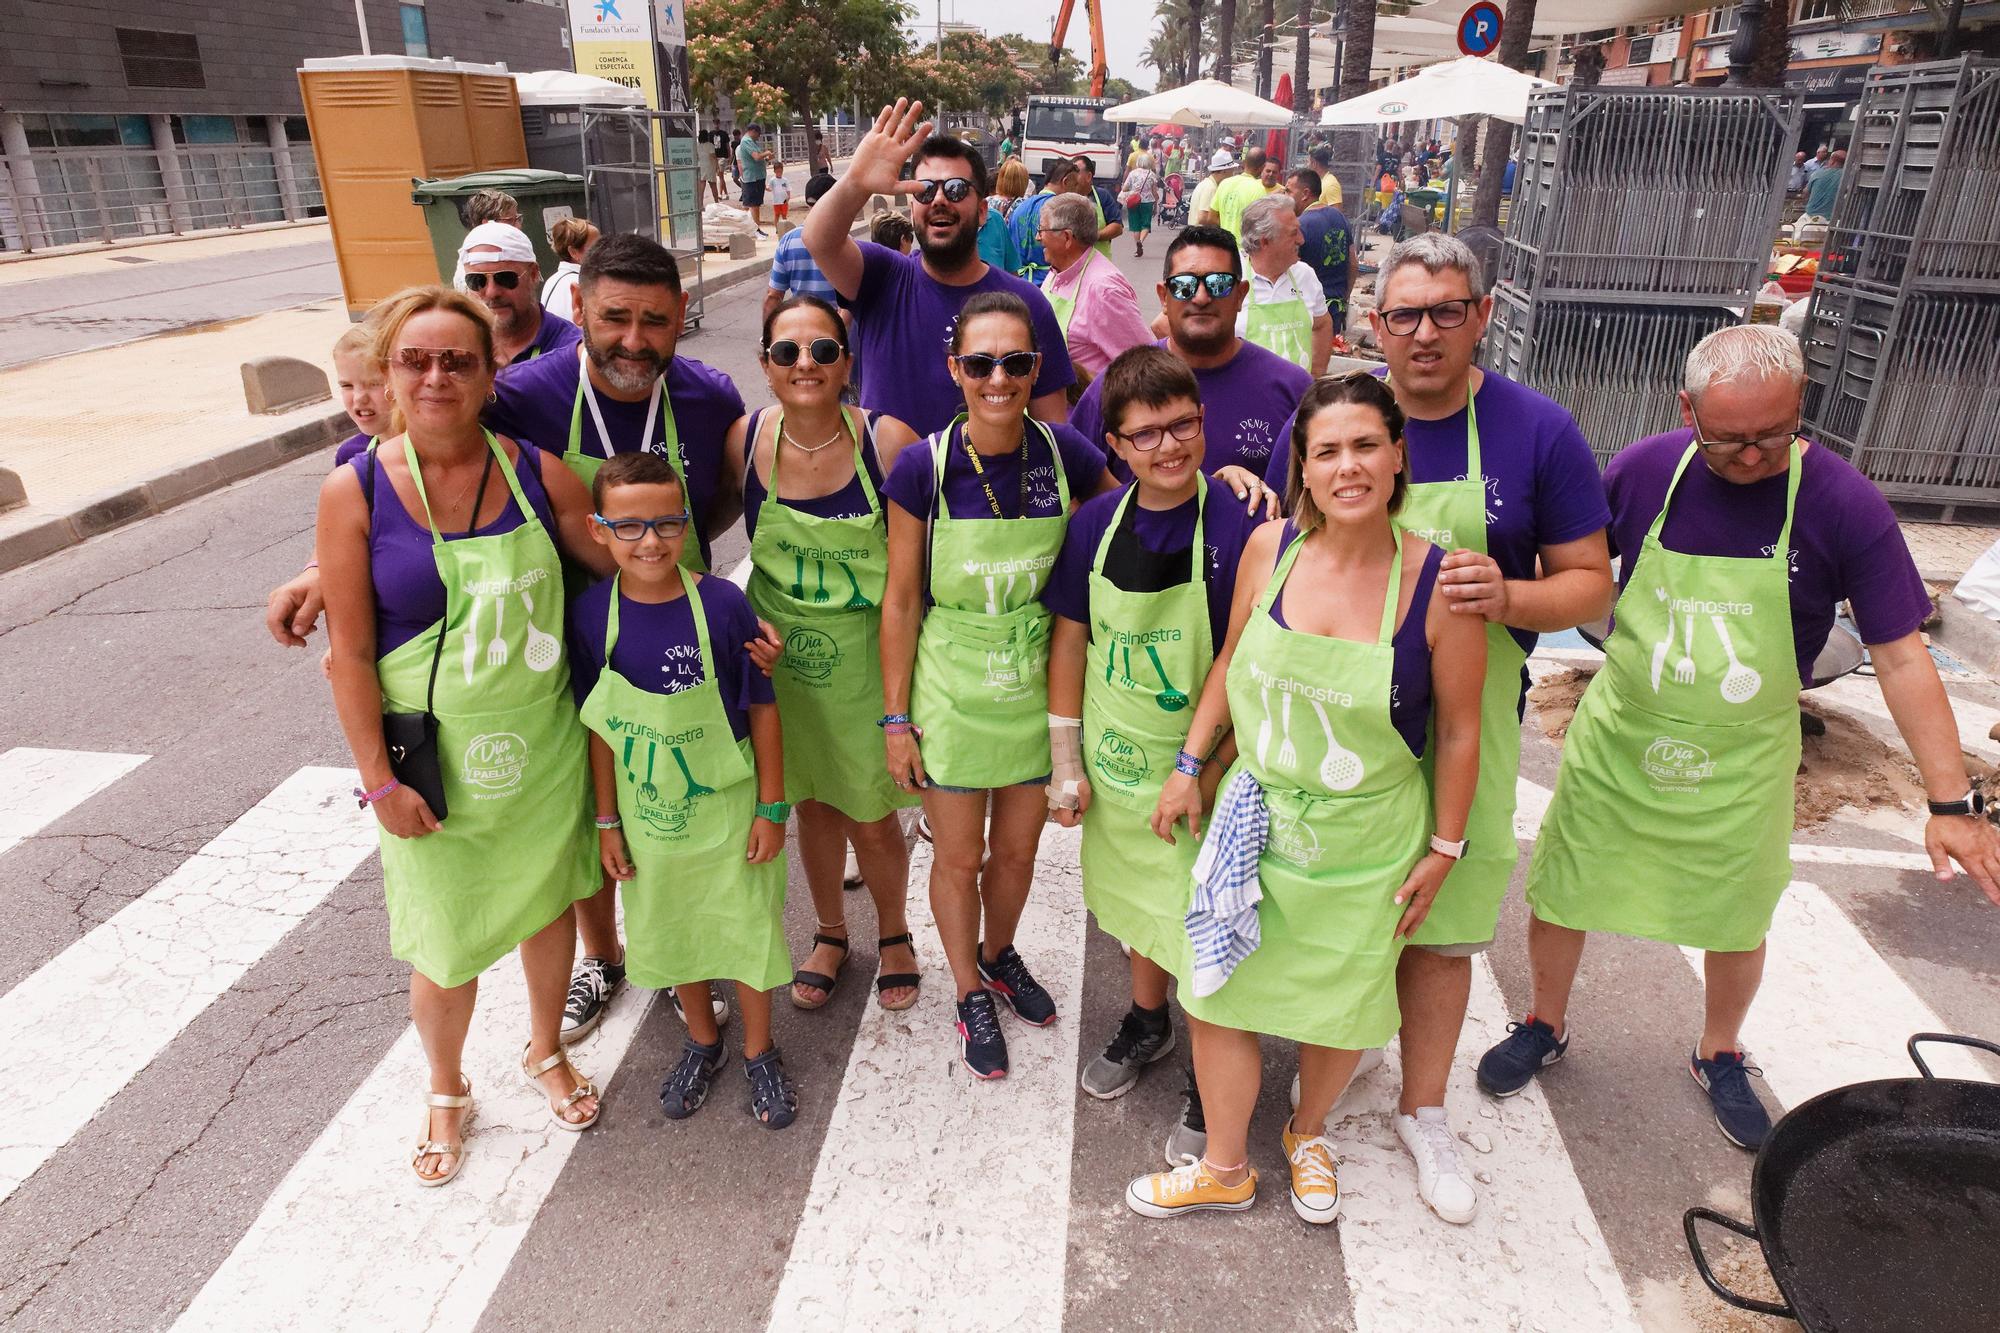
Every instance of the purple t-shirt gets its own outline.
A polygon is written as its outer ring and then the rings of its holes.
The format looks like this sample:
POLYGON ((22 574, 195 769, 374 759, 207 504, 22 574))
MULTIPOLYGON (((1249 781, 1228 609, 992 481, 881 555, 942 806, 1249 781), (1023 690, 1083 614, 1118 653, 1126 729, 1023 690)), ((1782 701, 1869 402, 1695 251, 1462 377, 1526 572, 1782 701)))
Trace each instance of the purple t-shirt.
POLYGON ((544 307, 535 338, 508 366, 518 366, 550 356, 578 345, 582 339, 582 333, 577 325, 544 307))
MULTIPOLYGON (((931 520, 936 483, 931 456, 933 436, 905 447, 897 456, 884 487, 887 497, 918 520, 931 520)), ((955 433, 946 455, 943 487, 948 515, 955 519, 992 519, 993 514, 980 480, 955 433)), ((1069 427, 1060 423, 1045 426, 1054 438, 1072 499, 1081 500, 1093 494, 1105 470, 1103 455, 1069 427)), ((1062 513, 1053 463, 1041 431, 1032 422, 1028 427, 1028 516, 1044 517, 1062 513)), ((996 457, 980 456, 986 479, 1006 518, 1018 517, 1021 488, 1019 469, 1020 450, 996 457)))
MULTIPOLYGON (((1857 629, 1866 644, 1884 644, 1916 630, 1930 613, 1930 601, 1891 508, 1875 485, 1829 448, 1815 446, 1805 450, 1790 542, 1790 604, 1800 679, 1810 681, 1810 666, 1825 643, 1841 600, 1850 601, 1857 629)), ((1660 535, 1665 548, 1682 553, 1744 558, 1772 554, 1783 520, 1788 481, 1784 473, 1742 486, 1717 477, 1698 456, 1689 462, 1660 535)), ((1645 535, 1664 502, 1674 469, 1692 437, 1692 430, 1682 429, 1636 441, 1613 458, 1604 474, 1612 508, 1611 543, 1614 554, 1624 552, 1620 589, 1636 567, 1645 535)))
MULTIPOLYGON (((619 634, 611 665, 630 685, 655 694, 673 694, 700 684, 704 677, 689 598, 684 596, 659 604, 640 603, 620 595, 619 634)), ((749 736, 748 707, 776 702, 772 682, 756 666, 743 644, 759 636, 757 620, 744 592, 724 577, 701 578, 700 593, 723 704, 737 740, 749 736)), ((602 671, 612 579, 605 578, 577 597, 569 616, 572 686, 579 705, 587 697, 602 671)))
MULTIPOLYGON (((684 356, 675 356, 665 373, 666 391, 685 460, 690 511, 704 517, 700 539, 704 560, 710 555, 705 519, 721 490, 725 438, 731 425, 744 414, 744 403, 728 375, 684 356)), ((494 431, 530 440, 559 455, 567 447, 581 371, 580 358, 573 352, 507 368, 495 381, 496 401, 485 410, 484 421, 494 431)), ((581 450, 594 458, 637 448, 650 401, 622 402, 599 393, 598 402, 615 447, 607 451, 586 403, 579 422, 581 450)), ((665 404, 648 447, 663 454, 665 404)))
MULTIPOLYGON (((1481 443, 1482 470, 1488 486, 1487 549, 1507 579, 1533 579, 1540 549, 1579 539, 1608 526, 1611 516, 1595 457, 1570 413, 1548 397, 1497 374, 1487 371, 1475 398, 1481 443)), ((1405 431, 1412 483, 1422 484, 1460 479, 1466 476, 1466 413, 1462 410, 1440 420, 1409 420, 1405 431)), ((1267 484, 1281 489, 1289 479, 1289 448, 1276 451, 1266 474, 1267 484)), ((1510 631, 1527 652, 1533 650, 1538 635, 1514 627, 1510 631)))
MULTIPOLYGON (((446 590, 437 569, 431 532, 421 519, 410 514, 378 460, 373 475, 369 546, 376 619, 376 652, 381 658, 436 624, 446 612, 446 590)), ((545 530, 552 534, 557 530, 539 472, 544 459, 539 449, 523 444, 515 464, 521 489, 545 530)), ((511 495, 497 519, 474 534, 482 537, 499 535, 519 528, 525 519, 511 495)), ((370 460, 364 455, 350 462, 368 494, 370 460)), ((496 470, 487 480, 488 489, 505 486, 505 478, 496 470)), ((444 532, 446 542, 464 538, 463 531, 444 532)))
MULTIPOLYGON (((847 518, 861 516, 869 511, 867 494, 857 473, 843 488, 825 496, 781 501, 786 506, 806 515, 821 518, 847 518)), ((743 517, 747 538, 754 539, 759 511, 770 495, 765 480, 757 475, 753 444, 767 408, 759 408, 751 414, 746 427, 746 464, 743 482, 743 517)), ((863 463, 879 497, 885 482, 873 438, 878 414, 863 413, 859 422, 863 436, 861 450, 863 463)))
POLYGON ((921 436, 941 429, 962 410, 964 398, 947 367, 946 358, 960 308, 972 297, 983 292, 1008 291, 1020 297, 1029 307, 1042 360, 1032 394, 1039 396, 1064 390, 1076 379, 1062 331, 1043 293, 1031 283, 991 267, 977 282, 964 286, 942 285, 923 270, 920 253, 904 255, 869 242, 859 242, 865 266, 852 308, 857 359, 868 368, 860 393, 863 407, 901 419, 921 436))
MULTIPOLYGON (((1170 510, 1147 510, 1134 500, 1130 518, 1137 549, 1123 548, 1117 540, 1106 554, 1105 575, 1115 587, 1132 592, 1161 591, 1186 581, 1197 507, 1192 499, 1170 510)), ((1087 500, 1072 517, 1042 600, 1054 614, 1082 623, 1089 622, 1089 575, 1100 544, 1124 495, 1132 488, 1130 484, 1087 500)), ((1257 523, 1227 491, 1212 487, 1203 519, 1207 598, 1212 648, 1219 653, 1225 639, 1236 574, 1244 545, 1257 523)))
POLYGON ((375 438, 366 434, 358 433, 341 442, 337 448, 334 463, 335 467, 343 466, 366 451, 375 438))
MULTIPOLYGON (((1390 709, 1392 723, 1415 757, 1423 757, 1431 710, 1431 652, 1426 633, 1427 612, 1445 550, 1433 544, 1425 559, 1409 607, 1392 636, 1392 671, 1390 709)), ((1270 614, 1277 624, 1289 628, 1283 612, 1284 596, 1283 590, 1273 602, 1270 614)), ((1281 551, 1298 536, 1297 528, 1286 519, 1281 542, 1281 551)))
MULTIPOLYGON (((1291 417, 1312 379, 1310 373, 1292 362, 1248 341, 1242 341, 1236 356, 1220 367, 1194 369, 1204 411, 1205 471, 1211 474, 1232 463, 1262 474, 1278 444, 1288 438, 1291 417)), ((1089 384, 1071 412, 1070 425, 1109 455, 1111 471, 1122 480, 1130 480, 1130 473, 1105 440, 1101 408, 1102 378, 1089 384)), ((1164 339, 1153 345, 1167 347, 1164 339)))

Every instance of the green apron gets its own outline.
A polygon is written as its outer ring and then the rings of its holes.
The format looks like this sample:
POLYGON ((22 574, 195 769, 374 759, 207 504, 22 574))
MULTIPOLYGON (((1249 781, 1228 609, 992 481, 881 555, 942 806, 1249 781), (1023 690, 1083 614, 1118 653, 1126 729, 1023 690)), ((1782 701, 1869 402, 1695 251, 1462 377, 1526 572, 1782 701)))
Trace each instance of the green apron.
POLYGON ((751 741, 735 739, 724 704, 696 575, 686 577, 686 594, 696 631, 703 678, 699 684, 669 695, 643 690, 623 678, 610 664, 618 633, 620 593, 615 575, 607 615, 604 668, 582 706, 582 722, 612 749, 624 838, 636 876, 620 885, 629 974, 638 986, 662 988, 711 979, 733 979, 765 991, 789 981, 791 966, 782 924, 787 859, 781 855, 759 866, 746 861, 746 846, 758 799, 751 741))
MULTIPOLYGON (((969 449, 962 415, 926 442, 932 455, 935 493, 929 535, 929 593, 933 601, 920 626, 911 691, 911 717, 921 731, 922 766, 932 783, 970 789, 990 789, 1043 779, 1051 770, 1047 725, 1047 669, 1051 616, 1038 597, 1059 552, 1067 523, 1070 494, 1060 452, 1048 427, 1030 417, 1023 420, 1048 447, 1059 493, 1058 513, 1044 517, 958 519, 949 515, 943 489, 945 465, 955 442, 969 449)), ((1022 468, 1031 467, 1024 438, 1022 468)))
MULTIPOLYGON (((1100 232, 1106 224, 1105 213, 1094 183, 1090 190, 1090 195, 1095 213, 1097 225, 1100 232)), ((1096 242, 1094 247, 1096 251, 1107 259, 1112 258, 1111 241, 1106 240, 1096 242)))
POLYGON ((1667 550, 1659 540, 1668 504, 1697 447, 1689 444, 1619 602, 1603 668, 1584 693, 1568 733, 1557 782, 1527 876, 1527 900, 1541 919, 1570 928, 1638 936, 1706 950, 1745 952, 1761 944, 1791 873, 1789 847, 1794 821, 1794 780, 1801 754, 1797 709, 1798 678, 1789 595, 1788 552, 1802 454, 1794 442, 1790 463, 1786 519, 1771 556, 1748 558, 1688 555, 1667 550), (1691 674, 1666 667, 1686 654, 1694 665, 1691 674), (1692 616, 1693 652, 1685 650, 1692 616))
MULTIPOLYGON (((1058 275, 1052 270, 1042 283, 1042 290, 1066 339, 1077 301, 1076 295, 1058 295, 1053 292, 1052 285, 1058 275)), ((1079 272, 1078 285, 1072 287, 1072 292, 1080 291, 1081 274, 1095 258, 1095 251, 1086 251, 1079 272)))
POLYGON ((1172 846, 1152 834, 1149 818, 1186 733, 1187 712, 1214 659, 1207 600, 1204 522, 1208 481, 1200 477, 1189 580, 1163 590, 1141 594, 1120 589, 1102 573, 1111 544, 1135 522, 1137 485, 1126 490, 1097 549, 1088 580, 1089 641, 1084 681, 1082 742, 1093 801, 1083 820, 1081 855, 1085 903, 1101 928, 1141 955, 1185 980, 1192 966, 1184 920, 1192 892, 1191 873, 1198 849, 1195 840, 1181 835, 1172 846))
MULTIPOLYGON (((695 507, 694 497, 688 492, 685 456, 670 398, 665 392, 665 375, 655 379, 645 425, 639 438, 629 451, 616 448, 590 385, 586 362, 587 350, 579 345, 579 379, 563 461, 589 489, 605 461, 614 453, 644 451, 651 446, 654 419, 662 418, 662 442, 666 454, 682 484, 686 504, 692 513, 695 507), (582 423, 586 402, 605 458, 583 452, 582 423)), ((682 568, 695 572, 707 572, 698 531, 690 533, 679 562, 682 568)))
MULTIPOLYGON (((888 773, 882 732, 873 724, 884 712, 879 648, 882 598, 887 576, 886 519, 860 447, 864 434, 844 408, 846 425, 855 438, 854 467, 869 504, 867 514, 843 518, 816 517, 783 502, 778 491, 784 432, 782 410, 778 413, 769 483, 751 544, 752 571, 747 590, 754 610, 774 626, 785 647, 773 680, 783 723, 787 801, 817 800, 864 824, 919 802, 898 787, 888 773)), ((755 432, 748 443, 754 460, 755 432)))
MULTIPOLYGON (((1202 998, 1186 987, 1180 995, 1187 1013, 1206 1022, 1340 1050, 1383 1045, 1400 1026, 1395 974, 1403 943, 1394 934, 1403 912, 1393 896, 1427 849, 1433 826, 1431 796, 1417 759, 1395 727, 1390 708, 1401 561, 1391 567, 1377 641, 1362 642, 1304 633, 1279 626, 1270 613, 1303 542, 1302 536, 1284 551, 1242 634, 1225 678, 1240 754, 1223 784, 1247 769, 1263 787, 1270 834, 1258 867, 1260 943, 1215 993, 1202 998)), ((1456 889, 1450 878, 1436 900, 1443 903, 1456 889)))
POLYGON ((425 707, 440 632, 446 643, 432 698, 448 813, 439 831, 409 840, 382 833, 381 856, 393 955, 446 989, 466 983, 599 887, 585 735, 577 720, 562 653, 565 603, 559 556, 549 534, 521 490, 515 470, 489 431, 486 442, 524 520, 512 532, 444 541, 433 521, 416 453, 404 436, 404 456, 421 502, 447 604, 443 620, 380 658, 376 666, 385 709, 420 713, 425 707))
MULTIPOLYGON (((1441 893, 1411 943, 1440 947, 1486 943, 1494 938, 1499 912, 1519 856, 1514 826, 1521 743, 1520 698, 1526 653, 1506 625, 1486 623, 1487 661, 1481 696, 1479 777, 1466 828, 1467 853, 1451 872, 1448 893, 1441 893)), ((1409 485, 1396 522, 1444 548, 1487 552, 1487 497, 1476 408, 1468 389, 1466 475, 1458 480, 1409 485)), ((1428 742, 1423 762, 1427 780, 1434 777, 1436 746, 1428 742)))
POLYGON ((1259 303, 1256 298, 1254 279, 1250 284, 1245 310, 1247 340, 1291 361, 1303 369, 1311 370, 1313 319, 1302 296, 1296 294, 1289 300, 1259 303))

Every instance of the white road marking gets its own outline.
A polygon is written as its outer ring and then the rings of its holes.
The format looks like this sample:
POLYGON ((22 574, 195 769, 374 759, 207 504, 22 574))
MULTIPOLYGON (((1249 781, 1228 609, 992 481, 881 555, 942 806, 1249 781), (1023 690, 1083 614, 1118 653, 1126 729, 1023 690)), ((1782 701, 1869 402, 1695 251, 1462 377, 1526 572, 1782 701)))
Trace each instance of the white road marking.
MULTIPOLYGON (((464 1064, 475 1098, 464 1168, 450 1184, 432 1191, 419 1187, 407 1164, 425 1121, 426 1063, 414 1028, 407 1030, 268 1199, 260 1215, 174 1326, 178 1330, 422 1329, 434 1333, 474 1328, 581 1135, 554 1127, 545 1098, 526 1084, 518 1066, 528 1024, 526 987, 516 958, 510 956, 483 976, 464 1064)), ((652 1003, 653 992, 628 992, 590 1037, 570 1048, 579 1071, 605 1088, 652 1003)))
POLYGON ((0 855, 11 849, 148 760, 148 755, 18 747, 0 754, 0 855))
POLYGON ((34 972, 0 1000, 0 1032, 6 1032, 13 1075, 0 1088, 0 1200, 9 1195, 72 1137, 188 1024, 245 973, 379 845, 374 821, 356 809, 350 792, 357 778, 351 769, 303 767, 164 880, 34 972))
POLYGON ((1051 826, 1044 830, 1035 883, 1016 943, 1059 1007, 1060 1018, 1050 1029, 1034 1030, 1002 1015, 1011 1061, 1007 1078, 986 1085, 971 1077, 957 1054, 952 980, 938 946, 924 888, 930 860, 926 843, 913 855, 910 923, 929 973, 915 1008, 897 1015, 870 1004, 860 1026, 768 1325, 774 1333, 799 1329, 858 1330, 999 1327, 1028 1331, 1060 1329, 1063 1313, 1085 919, 1077 867, 1080 833, 1051 826))

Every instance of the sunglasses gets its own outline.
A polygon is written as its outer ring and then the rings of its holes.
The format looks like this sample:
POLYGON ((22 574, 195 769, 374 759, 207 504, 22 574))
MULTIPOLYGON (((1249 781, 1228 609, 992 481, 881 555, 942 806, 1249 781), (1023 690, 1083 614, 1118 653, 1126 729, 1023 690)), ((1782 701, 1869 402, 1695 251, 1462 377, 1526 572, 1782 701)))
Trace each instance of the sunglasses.
POLYGON ((974 183, 967 178, 954 177, 941 181, 922 181, 913 193, 917 202, 926 205, 931 204, 941 189, 947 201, 954 204, 960 203, 974 192, 974 183))
POLYGON ((460 349, 430 349, 414 347, 406 347, 396 350, 395 363, 402 368, 421 375, 435 365, 447 375, 455 379, 466 378, 484 364, 484 358, 477 353, 460 349))
POLYGON ((1168 435, 1181 442, 1191 441, 1200 433, 1203 422, 1203 414, 1198 412, 1171 422, 1163 427, 1149 427, 1130 433, 1110 432, 1126 441, 1137 451, 1150 452, 1160 447, 1168 435))
POLYGON ((513 290, 519 286, 522 276, 517 270, 501 270, 491 273, 466 273, 464 279, 467 289, 475 293, 484 291, 489 280, 501 290, 513 290))
POLYGON ((1397 336, 1409 336, 1416 332, 1424 318, 1428 316, 1435 327, 1441 330, 1452 329, 1464 325, 1475 302, 1469 299, 1457 299, 1438 303, 1424 307, 1403 307, 1380 311, 1380 318, 1388 332, 1397 336))
POLYGON ((654 532, 663 540, 670 540, 682 535, 691 520, 691 515, 685 513, 650 519, 625 518, 607 519, 600 514, 592 514, 593 521, 617 539, 626 542, 638 542, 649 532, 654 532))
POLYGON ((1203 274, 1179 274, 1168 277, 1165 282, 1168 293, 1173 299, 1185 302, 1193 300, 1198 290, 1205 287, 1211 298, 1218 300, 1229 298, 1240 281, 1234 274, 1224 272, 1212 272, 1203 274))
POLYGON ((797 340, 783 339, 771 342, 764 351, 771 364, 788 369, 798 363, 803 352, 808 353, 813 362, 822 366, 833 365, 845 354, 845 350, 838 340, 830 337, 819 337, 803 347, 797 340))
POLYGON ((952 355, 951 359, 959 366, 961 373, 973 380, 987 380, 997 366, 1009 379, 1024 379, 1033 375, 1040 359, 1040 353, 1021 351, 998 356, 982 353, 952 355))

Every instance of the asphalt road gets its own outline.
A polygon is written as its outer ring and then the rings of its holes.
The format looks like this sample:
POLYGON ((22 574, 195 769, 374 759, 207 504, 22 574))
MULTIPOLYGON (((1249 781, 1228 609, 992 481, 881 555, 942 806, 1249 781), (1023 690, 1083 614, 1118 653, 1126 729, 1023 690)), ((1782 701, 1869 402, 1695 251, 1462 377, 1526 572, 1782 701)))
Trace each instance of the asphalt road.
MULTIPOLYGON (((1684 1207, 1709 1202, 1746 1216, 1750 1158, 1722 1142, 1685 1072, 1702 983, 1677 950, 1621 940, 1593 944, 1575 1002, 1576 1047, 1539 1090, 1495 1106, 1456 1079, 1451 1110, 1487 1198, 1477 1224, 1452 1229, 1421 1211, 1387 1122, 1393 1067, 1362 1081, 1335 1128, 1348 1200, 1338 1227, 1307 1228, 1286 1205, 1276 1137, 1293 1056, 1270 1041, 1252 1152, 1267 1186, 1251 1214, 1142 1222, 1118 1201, 1128 1176, 1158 1167, 1160 1140, 1176 1112, 1184 1047, 1118 1102, 1094 1103, 1074 1086, 1124 1007, 1124 960, 1080 909, 1070 840, 1051 831, 1023 940, 1063 1009, 1053 1029, 1007 1028, 1017 1070, 1002 1084, 971 1087, 954 1060, 942 959, 913 884, 925 1002, 901 1017, 872 1005, 873 948, 860 944, 831 1006, 806 1015, 779 1001, 777 1036, 804 1098, 799 1124, 774 1136, 750 1123, 734 1059, 698 1117, 665 1123, 653 1093, 682 1036, 668 1007, 628 991, 577 1060, 606 1087, 603 1124, 581 1137, 554 1133, 508 1066, 519 1050, 519 971, 504 961, 485 979, 469 1057, 480 1105, 466 1174, 445 1191, 417 1191, 404 1172, 422 1091, 406 1019, 406 970, 390 959, 372 837, 344 794, 347 757, 313 653, 278 650, 260 627, 264 594, 305 559, 323 458, 300 461, 0 578, 0 902, 0 1025, 11 1047, 0 1142, 0 1320, 16 1328, 543 1328, 577 1318, 605 1328, 1156 1328, 1193 1310, 1202 1325, 1385 1329, 1736 1328, 1692 1279, 1677 1227, 1684 1207)), ((1930 881, 1892 782, 1870 770, 1889 728, 1872 680, 1849 678, 1827 695, 1848 783, 1867 806, 1810 828, 1749 1040, 1775 1105, 1901 1066, 1900 1039, 1921 1025, 2000 1036, 1999 913, 1966 889, 1930 881)), ((1527 1003, 1518 892, 1479 983, 1462 1066, 1527 1003)), ((754 405, 757 288, 719 295, 683 351, 732 373, 754 405)), ((1951 678, 1968 750, 1991 761, 2000 696, 1982 677, 1951 678)), ((1530 837, 1559 755, 1532 712, 1525 728, 1523 832, 1530 837)), ((812 930, 811 905, 794 867, 787 926, 799 950, 812 930)), ((1119 243, 1119 262, 1149 293, 1156 264, 1119 243)), ((1562 645, 1536 659, 1539 676, 1589 657, 1562 645)), ((870 912, 850 895, 856 939, 869 940, 870 912)))

